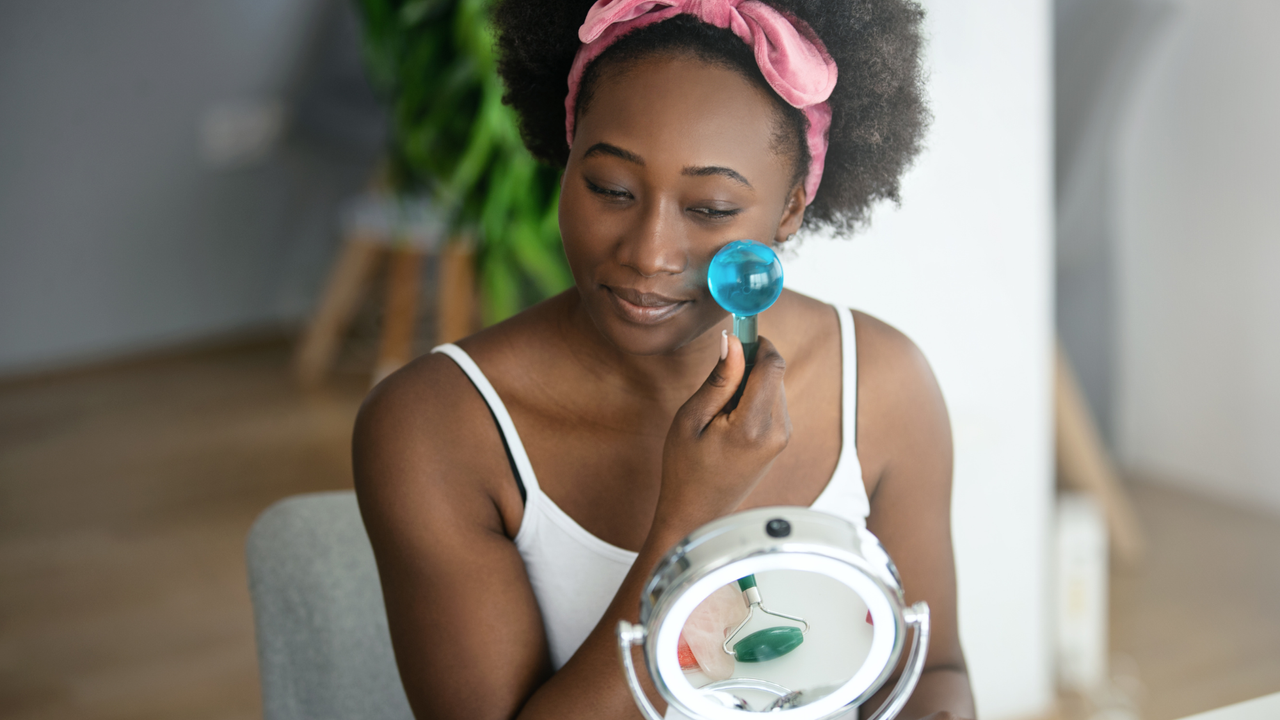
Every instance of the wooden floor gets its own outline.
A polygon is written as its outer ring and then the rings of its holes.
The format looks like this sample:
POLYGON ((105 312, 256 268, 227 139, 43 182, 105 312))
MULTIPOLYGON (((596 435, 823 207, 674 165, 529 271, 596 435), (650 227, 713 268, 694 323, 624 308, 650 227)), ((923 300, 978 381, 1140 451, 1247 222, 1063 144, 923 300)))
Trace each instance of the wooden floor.
POLYGON ((1121 656, 1116 671, 1135 675, 1141 686, 1143 717, 1149 720, 1169 720, 1280 691, 1280 519, 1234 507, 1227 507, 1153 483, 1132 483, 1136 507, 1149 539, 1150 554, 1140 567, 1131 571, 1114 570, 1111 579, 1111 650, 1121 656))
MULTIPOLYGON (((287 347, 277 343, 0 386, 0 716, 9 720, 62 719, 247 719, 261 716, 251 615, 243 561, 243 540, 254 517, 274 500, 294 493, 350 487, 348 435, 365 384, 362 375, 346 375, 323 393, 302 393, 289 381, 287 347)), ((1145 692, 1143 718, 1163 720, 1280 690, 1280 522, 1147 484, 1136 487, 1136 501, 1153 549, 1143 569, 1113 576, 1113 650, 1128 657, 1145 692)))
POLYGON ((151 718, 224 719, 261 717, 254 642, 243 557, 244 539, 254 517, 274 500, 299 492, 350 487, 349 432, 366 380, 350 378, 331 391, 309 395, 296 390, 287 375, 287 347, 276 345, 138 365, 55 380, 0 388, 0 716, 9 720, 55 718, 144 720, 151 718))

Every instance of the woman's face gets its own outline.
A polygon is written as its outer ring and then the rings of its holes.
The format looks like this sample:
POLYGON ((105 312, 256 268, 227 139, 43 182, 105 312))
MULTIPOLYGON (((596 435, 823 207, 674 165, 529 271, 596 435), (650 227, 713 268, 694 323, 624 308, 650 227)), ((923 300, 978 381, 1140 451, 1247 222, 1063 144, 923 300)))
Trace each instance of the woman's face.
POLYGON ((734 240, 750 239, 775 245, 797 230, 803 218, 803 190, 793 182, 794 158, 778 148, 775 136, 780 124, 772 99, 734 71, 687 58, 653 58, 601 76, 586 112, 579 115, 572 150, 564 173, 559 215, 564 247, 584 307, 598 330, 619 349, 639 355, 661 354, 680 348, 718 324, 727 315, 709 295, 706 279, 708 264, 718 248, 734 240))

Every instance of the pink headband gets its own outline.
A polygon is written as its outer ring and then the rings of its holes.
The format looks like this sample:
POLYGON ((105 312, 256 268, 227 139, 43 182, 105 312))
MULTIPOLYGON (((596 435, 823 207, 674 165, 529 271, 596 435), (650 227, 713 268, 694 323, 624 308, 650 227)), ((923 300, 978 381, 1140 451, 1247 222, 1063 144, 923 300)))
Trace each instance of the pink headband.
POLYGON ((837 68, 821 41, 806 23, 791 19, 759 0, 596 0, 578 33, 582 44, 578 50, 568 78, 568 94, 565 101, 567 142, 571 147, 573 139, 576 101, 585 67, 610 45, 626 33, 680 14, 688 14, 716 27, 729 29, 753 47, 756 60, 765 79, 781 98, 804 113, 809 125, 806 140, 811 160, 804 186, 808 202, 814 198, 822 177, 832 114, 827 100, 836 84, 837 68))

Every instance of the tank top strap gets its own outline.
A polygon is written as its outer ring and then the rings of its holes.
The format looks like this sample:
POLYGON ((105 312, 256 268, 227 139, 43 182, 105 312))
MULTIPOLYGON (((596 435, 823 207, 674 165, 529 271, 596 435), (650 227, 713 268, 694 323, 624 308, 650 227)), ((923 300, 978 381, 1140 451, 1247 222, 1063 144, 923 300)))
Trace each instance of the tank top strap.
POLYGON ((496 390, 479 367, 465 350, 455 344, 450 343, 435 347, 430 352, 447 355, 459 366, 485 401, 498 426, 502 440, 516 475, 515 480, 520 486, 525 499, 526 510, 542 494, 527 453, 509 413, 496 390))
POLYGON ((857 426, 857 382, 858 376, 856 335, 852 311, 848 308, 835 307, 839 319, 842 351, 842 440, 845 447, 851 449, 856 448, 857 426))
POLYGON ((841 449, 835 470, 827 486, 812 505, 812 509, 828 512, 855 523, 864 525, 870 509, 856 446, 857 430, 857 391, 858 375, 855 324, 851 310, 844 307, 833 306, 838 318, 841 338, 841 449))

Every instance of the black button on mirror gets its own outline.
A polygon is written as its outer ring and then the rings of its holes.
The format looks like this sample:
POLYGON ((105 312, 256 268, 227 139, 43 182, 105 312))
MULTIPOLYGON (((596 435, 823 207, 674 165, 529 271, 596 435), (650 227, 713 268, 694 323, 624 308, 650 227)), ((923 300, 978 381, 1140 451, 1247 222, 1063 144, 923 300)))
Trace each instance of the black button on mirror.
POLYGON ((791 526, 789 522, 782 518, 774 518, 767 522, 765 528, 767 534, 772 537, 777 538, 788 537, 791 532, 791 526))

